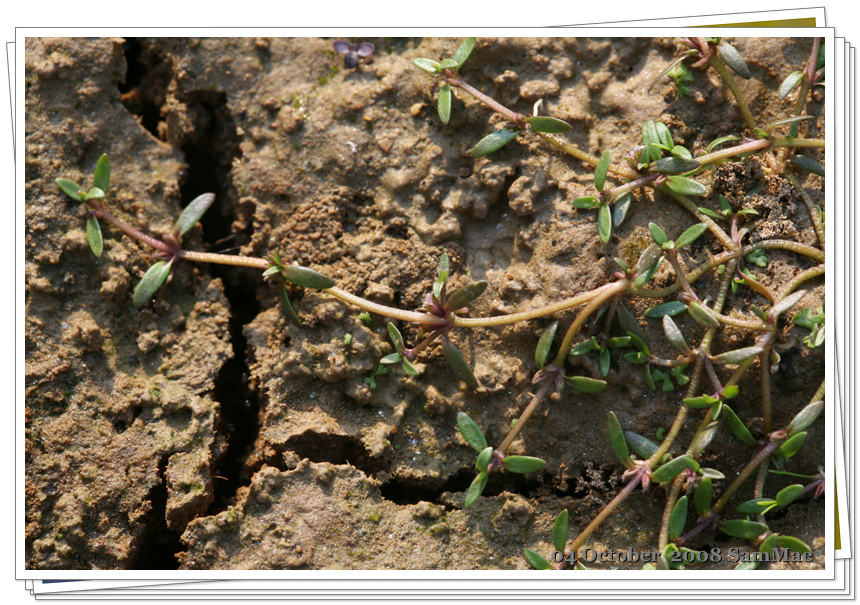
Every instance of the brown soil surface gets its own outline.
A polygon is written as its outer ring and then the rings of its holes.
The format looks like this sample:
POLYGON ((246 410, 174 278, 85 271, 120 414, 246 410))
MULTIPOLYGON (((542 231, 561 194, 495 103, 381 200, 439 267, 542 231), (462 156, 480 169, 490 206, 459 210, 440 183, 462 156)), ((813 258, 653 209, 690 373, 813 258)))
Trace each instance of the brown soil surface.
MULTIPOLYGON (((569 510, 573 537, 624 485, 606 434, 606 414, 613 410, 623 426, 650 438, 672 423, 682 392, 649 391, 640 370, 615 352, 606 390, 593 396, 572 390, 542 406, 515 442, 511 452, 544 458, 544 470, 523 476, 494 472, 482 499, 463 510, 464 493, 475 475, 474 454, 456 430, 457 412, 466 411, 497 446, 528 401, 538 336, 556 318, 565 330, 574 312, 511 326, 454 333, 482 386, 471 390, 454 378, 438 348, 418 358, 416 379, 395 366, 371 388, 365 380, 391 350, 383 317, 362 322, 357 311, 320 292, 291 291, 302 325, 287 323, 273 288, 256 271, 180 262, 154 302, 137 311, 130 294, 152 260, 152 251, 104 224, 105 253, 95 260, 86 243, 84 207, 61 194, 53 180, 62 176, 88 186, 99 155, 108 152, 114 170, 106 204, 119 217, 142 230, 166 235, 183 205, 204 191, 216 192, 216 203, 186 241, 187 247, 264 257, 277 248, 285 259, 324 272, 346 290, 381 303, 413 310, 421 305, 443 251, 450 254, 455 285, 487 279, 488 291, 469 308, 475 318, 536 308, 603 285, 618 269, 614 257, 636 259, 653 220, 673 238, 695 222, 677 203, 653 193, 637 193, 628 217, 606 246, 599 241, 595 211, 573 209, 569 200, 593 193, 593 169, 530 137, 522 137, 489 158, 472 159, 469 149, 502 121, 457 91, 450 125, 441 125, 435 106, 438 83, 411 63, 413 58, 451 56, 459 40, 375 38, 376 53, 351 71, 326 39, 29 39, 26 49, 26 566, 31 569, 291 568, 398 569, 527 568, 523 547, 550 555, 552 522, 562 508, 569 510)), ((648 86, 673 59, 675 39, 481 39, 463 72, 471 84, 524 114, 541 98, 546 112, 575 126, 566 137, 588 152, 621 157, 640 142, 640 125, 645 119, 664 120, 677 140, 699 155, 714 138, 741 133, 744 120, 714 71, 697 72, 689 97, 679 98, 671 80, 648 86)), ((754 162, 725 165, 707 178, 712 192, 700 203, 715 209, 717 194, 760 210, 757 238, 791 239, 817 246, 806 206, 792 189, 754 162)), ((810 40, 734 39, 753 75, 740 86, 761 125, 789 115, 792 102, 777 99, 779 82, 808 58, 810 40)), ((774 426, 781 427, 806 404, 824 377, 823 347, 811 350, 800 342, 809 331, 785 324, 781 367, 773 374, 774 426)), ((587 542, 596 549, 654 551, 666 492, 654 487, 629 499, 587 542)), ((800 538, 814 548, 814 569, 823 566, 825 500, 803 499, 768 519, 772 530, 800 538)), ((702 459, 731 478, 754 453, 723 427, 702 459)), ((767 268, 753 271, 774 289, 813 264, 798 254, 769 250, 767 268)), ((812 475, 823 461, 824 429, 821 421, 787 469, 812 475)), ((643 319, 653 300, 636 299, 631 306, 658 356, 675 357, 658 321, 643 319)), ((734 410, 755 427, 760 389, 757 368, 744 378, 734 410)), ((683 256, 690 267, 723 249, 707 234, 683 256)), ((715 353, 753 344, 749 333, 726 329, 713 345, 715 353)), ((765 300, 743 288, 723 312, 748 314, 765 300)), ((715 531, 694 543, 698 549, 751 547, 715 531)), ((807 137, 823 133, 824 109, 820 99, 810 104, 807 137)), ((689 343, 699 342, 704 329, 686 315, 676 318, 689 343)), ((823 305, 824 280, 816 280, 802 307, 823 305)), ((806 189, 823 206, 823 178, 804 175, 806 189)), ((580 358, 575 372, 600 378, 596 359, 580 358)), ((699 421, 694 413, 673 452, 680 455, 699 421)), ((696 289, 714 299, 719 281, 706 277, 696 289)), ((794 481, 774 475, 767 483, 768 495, 794 481)), ((675 281, 667 262, 655 279, 658 287, 675 281)), ((729 507, 753 497, 747 484, 729 507)), ((401 325, 406 341, 416 343, 416 330, 401 325)), ((601 330, 590 320, 585 334, 601 330)))

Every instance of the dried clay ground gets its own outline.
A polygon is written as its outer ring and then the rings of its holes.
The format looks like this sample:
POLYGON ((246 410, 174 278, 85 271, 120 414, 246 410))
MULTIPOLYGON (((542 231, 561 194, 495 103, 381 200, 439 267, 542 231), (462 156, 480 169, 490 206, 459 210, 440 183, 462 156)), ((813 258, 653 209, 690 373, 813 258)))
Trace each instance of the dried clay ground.
MULTIPOLYGON (((470 147, 501 123, 484 108, 457 92, 451 124, 442 126, 435 111, 436 80, 413 66, 412 58, 451 56, 458 39, 373 39, 377 52, 350 71, 327 39, 28 39, 26 50, 26 566, 31 569, 527 569, 523 546, 550 555, 552 520, 566 507, 574 536, 621 487, 621 470, 606 438, 606 413, 650 439, 671 424, 682 394, 648 390, 640 368, 614 357, 607 390, 594 396, 570 390, 533 416, 511 451, 545 458, 545 469, 525 476, 493 473, 482 500, 463 510, 464 493, 475 474, 473 453, 456 430, 457 412, 466 411, 494 444, 501 442, 529 396, 537 338, 554 318, 568 326, 573 312, 507 327, 457 332, 455 337, 482 385, 474 390, 456 381, 438 350, 420 357, 418 378, 405 377, 397 366, 370 388, 365 380, 391 350, 383 318, 364 323, 356 310, 312 291, 291 291, 303 326, 287 323, 274 290, 256 271, 180 262, 153 304, 134 310, 130 294, 152 260, 151 251, 104 225, 105 253, 95 260, 86 243, 84 209, 57 190, 57 176, 88 184, 99 155, 108 152, 114 169, 106 206, 126 221, 147 231, 166 234, 183 205, 202 192, 216 192, 216 202, 186 242, 190 248, 264 256, 276 248, 285 259, 326 272, 344 289, 384 304, 413 309, 421 305, 443 251, 451 257, 454 283, 485 279, 489 290, 469 309, 474 317, 531 309, 601 286, 617 271, 615 256, 635 260, 654 220, 673 238, 695 220, 661 195, 637 194, 628 218, 606 246, 599 241, 594 211, 575 210, 569 200, 592 192, 593 169, 530 137, 521 138, 490 158, 473 160, 470 147)), ((473 84, 523 114, 541 97, 548 112, 574 125, 567 138, 592 154, 611 149, 617 159, 638 144, 643 120, 662 119, 677 140, 699 154, 715 138, 742 132, 741 114, 713 71, 697 73, 689 96, 679 99, 670 80, 647 87, 674 58, 676 39, 481 39, 462 74, 473 84)), ((708 206, 722 193, 735 203, 763 182, 748 202, 762 212, 755 238, 776 237, 817 244, 800 196, 751 161, 710 172, 708 206)), ((810 40, 734 39, 754 75, 741 87, 761 124, 789 115, 791 103, 775 96, 781 80, 808 59, 810 40)), ((788 325, 773 386, 776 426, 783 426, 809 399, 823 379, 823 347, 811 350, 799 341, 809 331, 788 325)), ((666 492, 635 493, 588 541, 596 549, 654 551, 666 492)), ((803 499, 769 520, 772 530, 798 537, 814 548, 814 569, 823 566, 825 500, 803 499)), ((702 461, 732 475, 748 461, 752 451, 722 430, 702 461)), ((774 250, 760 279, 776 285, 811 266, 803 257, 774 250)), ((812 474, 823 461, 824 430, 819 421, 791 470, 812 474)), ((755 427, 759 390, 757 370, 745 378, 735 410, 755 427)), ((701 262, 722 248, 708 235, 689 250, 688 262, 701 262)), ((700 549, 750 547, 715 531, 696 543, 700 549)), ((824 136, 823 101, 811 102, 807 136, 824 136)), ((672 355, 658 322, 641 320, 655 350, 672 355)), ((727 330, 721 348, 751 345, 748 335, 727 330)), ((825 281, 817 280, 802 306, 822 305, 825 281)), ((823 205, 823 179, 807 175, 803 184, 823 205)), ((756 296, 746 290, 727 309, 748 312, 756 296)), ((685 315, 677 321, 693 343, 703 330, 685 315)), ((598 377, 596 363, 585 360, 575 372, 598 377)), ((654 301, 632 300, 638 318, 654 301)), ((675 280, 668 266, 656 277, 660 285, 675 280)), ((694 418, 678 444, 686 444, 697 422, 694 418)), ((415 343, 416 331, 404 325, 404 338, 415 343)), ((752 497, 747 485, 734 504, 752 497)), ((774 489, 791 482, 774 477, 774 489)))

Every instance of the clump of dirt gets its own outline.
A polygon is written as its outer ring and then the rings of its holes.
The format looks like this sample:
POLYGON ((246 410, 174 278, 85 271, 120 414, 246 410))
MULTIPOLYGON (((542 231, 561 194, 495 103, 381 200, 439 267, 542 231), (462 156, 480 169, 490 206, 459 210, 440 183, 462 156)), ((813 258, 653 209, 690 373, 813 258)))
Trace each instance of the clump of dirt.
MULTIPOLYGON (((532 137, 522 137, 488 158, 472 159, 470 148, 502 121, 458 92, 449 126, 440 124, 435 108, 438 81, 413 66, 412 58, 451 56, 459 40, 375 38, 377 52, 350 71, 325 39, 27 39, 26 239, 26 558, 30 569, 239 568, 335 568, 380 569, 527 568, 523 546, 549 555, 553 519, 563 507, 571 511, 571 533, 586 526, 623 484, 606 435, 606 413, 649 438, 672 424, 680 393, 648 390, 640 370, 614 351, 606 391, 592 396, 572 390, 538 410, 509 451, 546 459, 544 470, 524 476, 492 473, 483 499, 464 510, 464 493, 475 475, 474 454, 456 429, 457 412, 466 411, 497 445, 529 401, 537 338, 555 318, 569 325, 571 311, 531 322, 452 334, 482 386, 470 390, 451 375, 439 348, 420 355, 412 378, 395 365, 382 375, 378 360, 393 351, 383 317, 366 318, 325 293, 291 289, 301 326, 286 321, 275 290, 248 270, 179 263, 153 303, 136 312, 130 294, 152 259, 151 250, 105 226, 105 254, 94 260, 83 229, 86 210, 60 193, 53 180, 60 176, 87 185, 100 154, 109 153, 114 170, 106 204, 123 220, 146 231, 167 234, 182 206, 204 191, 216 192, 216 204, 186 241, 188 247, 264 257, 276 248, 285 259, 329 274, 344 289, 386 305, 414 309, 422 304, 443 251, 452 259, 452 286, 487 279, 488 292, 469 306, 474 317, 534 309, 601 286, 617 271, 616 256, 632 261, 648 243, 648 222, 658 222, 672 239, 692 224, 689 214, 665 196, 637 192, 627 218, 607 245, 599 241, 594 213, 571 208, 570 199, 593 193, 593 170, 532 137)), ((669 81, 643 93, 673 59, 673 41, 646 39, 482 38, 463 72, 470 83, 524 114, 541 98, 546 112, 574 125, 567 138, 597 156, 609 148, 618 159, 639 144, 641 122, 662 118, 676 139, 699 155, 714 138, 742 132, 743 119, 713 72, 697 73, 692 95, 680 99, 669 81)), ((753 162, 718 167, 705 206, 718 209, 717 193, 760 212, 751 240, 778 238, 817 242, 805 208, 785 182, 753 162)), ((754 75, 739 85, 764 124, 786 114, 774 90, 809 55, 806 40, 736 39, 754 75)), ((800 342, 805 331, 786 324, 780 367, 772 377, 775 426, 782 426, 806 403, 823 376, 823 357, 800 342)), ((665 496, 654 489, 617 511, 588 542, 597 549, 654 550, 665 496)), ((823 503, 803 500, 772 527, 813 545, 816 567, 823 565, 823 503)), ((734 474, 750 455, 722 430, 705 455, 705 464, 734 474)), ((788 252, 768 251, 765 285, 785 283, 811 265, 788 252)), ((814 426, 793 471, 815 473, 824 444, 823 427, 814 426)), ((718 241, 706 234, 684 259, 691 267, 722 251, 718 241)), ((657 355, 675 356, 657 321, 639 321, 657 355)), ((575 372, 603 379, 595 361, 583 356, 570 361, 575 372)), ((725 312, 747 314, 760 297, 746 291, 725 312)), ((705 331, 687 316, 675 319, 691 344, 705 331)), ((810 106, 809 136, 823 128, 823 102, 810 106)), ((737 346, 747 333, 725 331, 713 352, 737 346)), ((733 405, 743 419, 759 415, 754 395, 733 405)), ((813 308, 824 300, 821 278, 802 304, 813 308)), ((640 299, 624 303, 639 319, 655 301, 640 299)), ((740 382, 742 394, 760 392, 756 371, 740 382)), ((822 180, 810 175, 803 184, 821 204, 822 180)), ((696 285, 715 297, 720 281, 708 276, 696 285)), ((715 532, 701 548, 737 543, 715 532)), ((656 275, 657 287, 675 282, 670 266, 656 275)), ((414 343, 418 331, 401 324, 406 339, 414 343)), ((589 321, 584 334, 597 334, 602 326, 589 321)), ((678 443, 695 429, 694 417, 678 443)))

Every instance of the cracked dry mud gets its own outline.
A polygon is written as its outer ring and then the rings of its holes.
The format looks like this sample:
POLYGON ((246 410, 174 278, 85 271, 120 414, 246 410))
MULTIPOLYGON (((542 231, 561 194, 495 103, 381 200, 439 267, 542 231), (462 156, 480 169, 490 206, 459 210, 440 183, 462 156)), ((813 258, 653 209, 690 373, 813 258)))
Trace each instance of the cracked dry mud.
MULTIPOLYGON (((277 247, 284 258, 323 271, 346 290, 402 309, 419 307, 443 251, 451 256, 455 283, 485 278, 489 290, 470 309, 477 316, 531 309, 600 286, 616 270, 613 257, 638 257, 650 221, 660 222, 671 238, 693 223, 685 212, 663 197, 641 194, 613 242, 600 244, 593 212, 574 210, 568 201, 591 191, 592 170, 526 137, 487 159, 472 160, 469 148, 499 122, 487 110, 457 95, 451 125, 441 126, 433 103, 438 85, 410 63, 414 57, 451 54, 459 40, 376 38, 377 54, 350 71, 324 39, 28 39, 26 47, 26 566, 31 569, 528 568, 521 548, 551 553, 551 524, 562 507, 571 511, 571 534, 584 527, 623 484, 604 429, 608 411, 645 436, 670 425, 679 396, 647 390, 639 370, 617 359, 601 395, 567 392, 562 400, 543 405, 511 450, 546 459, 544 471, 524 476, 492 474, 484 498, 464 511, 464 492, 474 476, 474 455, 456 431, 456 413, 466 410, 497 445, 527 400, 537 338, 552 319, 455 334, 482 385, 474 391, 456 383, 438 350, 419 358, 419 378, 406 378, 396 367, 371 390, 364 380, 391 349, 381 317, 364 324, 356 311, 318 292, 294 290, 301 328, 286 322, 274 292, 255 271, 179 263, 155 302, 136 312, 130 294, 151 260, 151 251, 105 226, 105 254, 96 260, 86 245, 84 209, 57 191, 57 176, 88 183, 99 155, 108 152, 114 169, 107 207, 134 226, 164 235, 183 205, 205 190, 217 193, 215 204, 187 242, 188 247, 263 256, 277 247)), ((673 57, 673 39, 481 39, 464 73, 473 84, 523 113, 542 97, 551 113, 574 124, 568 138, 587 151, 624 153, 639 142, 639 124, 648 117, 669 123, 676 140, 698 151, 714 138, 740 131, 740 113, 711 73, 697 73, 692 95, 681 100, 667 81, 645 90, 673 57)), ((754 74, 741 87, 763 123, 786 114, 774 90, 808 56, 808 40, 736 39, 754 74)), ((799 344, 806 331, 785 325, 782 366, 774 377, 775 425, 782 426, 807 402, 823 377, 823 351, 799 344)), ((593 535, 589 547, 654 551, 664 496, 661 490, 635 495, 593 535)), ((752 201, 766 219, 756 235, 816 242, 806 208, 778 179, 768 179, 752 201)), ((824 502, 803 499, 770 526, 808 542, 822 567, 824 502)), ((718 170, 713 189, 736 203, 762 178, 736 164, 718 170)), ((705 454, 705 464, 733 473, 750 457, 722 432, 705 454)), ((810 265, 793 254, 774 252, 762 281, 782 283, 810 265)), ((792 470, 814 474, 823 458, 823 423, 818 423, 792 470)), ((700 262, 721 248, 707 236, 690 249, 691 262, 700 262)), ((655 350, 669 354, 670 346, 655 322, 643 323, 655 350)), ((809 133, 824 131, 823 101, 811 104, 809 133)), ((724 535, 711 533, 699 548, 744 546, 724 535)), ((750 343, 748 334, 727 330, 719 349, 750 343)), ((822 305, 825 285, 820 279, 802 306, 822 305)), ((809 175, 804 185, 823 204, 823 180, 809 175)), ((757 416, 755 395, 738 402, 743 418, 757 416)), ((726 312, 747 309, 757 295, 737 296, 726 312)), ((677 324, 696 339, 702 330, 684 316, 677 324)), ((758 393, 758 379, 749 373, 740 392, 758 393)), ((671 271, 662 269, 657 284, 672 282, 671 271)), ((634 301, 639 316, 652 302, 634 301)), ((580 373, 598 375, 586 359, 580 373)), ((752 497, 747 485, 736 502, 752 497)))

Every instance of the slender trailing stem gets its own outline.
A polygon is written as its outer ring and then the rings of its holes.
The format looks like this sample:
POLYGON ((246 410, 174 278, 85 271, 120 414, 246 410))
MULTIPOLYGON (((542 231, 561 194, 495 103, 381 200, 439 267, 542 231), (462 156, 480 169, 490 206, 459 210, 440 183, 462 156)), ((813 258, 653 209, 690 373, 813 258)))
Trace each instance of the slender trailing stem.
POLYGON ((729 250, 739 252, 739 245, 735 242, 725 232, 715 221, 698 210, 698 207, 694 204, 685 196, 672 190, 666 184, 659 186, 659 190, 673 198, 682 206, 695 216, 698 221, 706 223, 711 233, 720 240, 723 245, 729 250))
POLYGON ((614 510, 632 494, 642 481, 642 474, 637 474, 600 512, 576 538, 564 552, 575 552, 579 550, 590 536, 614 510))
POLYGON ((489 108, 503 116, 521 128, 525 123, 525 116, 511 110, 500 103, 472 86, 463 80, 453 74, 450 70, 446 70, 446 76, 445 81, 449 84, 464 91, 489 108))
POLYGON ((825 274, 825 265, 821 264, 806 270, 797 275, 782 288, 775 298, 775 303, 783 299, 796 289, 800 284, 808 280, 825 274))
POLYGON ((548 379, 543 381, 540 387, 522 413, 510 432, 496 450, 504 455, 528 420, 546 396, 554 387, 554 380, 548 379))
POLYGON ((350 304, 367 311, 391 318, 423 325, 444 325, 447 321, 443 318, 427 313, 413 312, 390 307, 369 301, 345 291, 337 287, 332 287, 325 291, 342 301, 350 304))
POLYGON ((760 378, 762 402, 761 402, 764 430, 766 434, 770 434, 772 430, 771 382, 771 376, 769 359, 772 347, 768 347, 758 355, 760 366, 760 378))
POLYGON ((781 445, 784 440, 776 440, 769 443, 756 453, 752 460, 748 463, 724 492, 719 499, 713 506, 713 510, 716 515, 723 509, 734 494, 751 475, 755 472, 757 468, 775 452, 781 445))
POLYGON ((808 245, 788 240, 772 239, 774 240, 763 240, 750 245, 744 249, 745 255, 759 249, 783 249, 801 254, 820 262, 824 262, 825 258, 823 251, 808 245))
POLYGON ((714 67, 725 82, 733 95, 737 103, 746 124, 750 132, 755 132, 756 128, 755 121, 748 106, 745 101, 738 85, 734 78, 726 67, 719 54, 715 52, 711 55, 710 60, 712 66, 714 67))
POLYGON ((790 170, 786 170, 784 174, 789 181, 793 184, 800 194, 808 210, 816 235, 823 250, 825 247, 825 233, 824 224, 822 220, 820 211, 805 189, 790 170))
POLYGON ((626 291, 631 283, 626 279, 622 279, 599 289, 600 293, 591 300, 588 304, 577 316, 566 333, 557 355, 553 363, 556 367, 563 368, 564 361, 570 351, 574 338, 588 317, 606 301, 626 291))
MULTIPOLYGON (((600 158, 584 151, 572 144, 566 142, 554 135, 549 133, 537 132, 538 136, 557 148, 561 150, 575 158, 594 166, 598 164, 600 158)), ((639 179, 642 175, 629 168, 610 165, 609 172, 631 180, 639 179)))
POLYGON ((104 220, 128 235, 128 236, 164 253, 169 253, 173 250, 168 244, 133 227, 124 222, 115 216, 110 212, 100 203, 88 201, 88 203, 93 210, 93 215, 104 220))
POLYGON ((694 158, 703 166, 723 160, 729 159, 738 156, 768 149, 772 146, 772 141, 768 139, 758 139, 749 141, 737 146, 723 149, 704 155, 694 158))
POLYGON ((826 147, 825 139, 809 138, 811 139, 789 138, 774 138, 772 142, 773 147, 787 147, 810 148, 822 148, 826 147))
POLYGON ((177 258, 181 258, 186 260, 216 264, 221 264, 237 266, 242 266, 264 270, 272 266, 267 260, 260 258, 243 256, 181 250, 177 255, 177 258))

